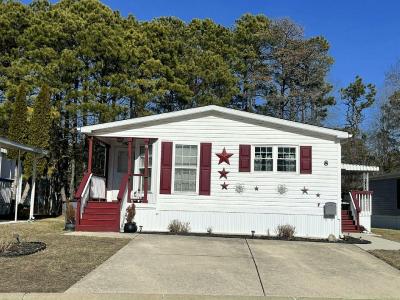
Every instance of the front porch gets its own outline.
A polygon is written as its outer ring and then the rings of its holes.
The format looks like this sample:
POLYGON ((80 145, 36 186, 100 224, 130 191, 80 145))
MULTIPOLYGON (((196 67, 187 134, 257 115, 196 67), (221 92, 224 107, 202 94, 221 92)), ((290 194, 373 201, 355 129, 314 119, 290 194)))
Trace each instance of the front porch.
POLYGON ((345 173, 356 175, 357 180, 362 173, 362 181, 361 183, 362 189, 345 189, 342 197, 341 214, 342 232, 354 232, 371 231, 372 200, 373 192, 369 188, 369 173, 379 171, 379 167, 360 165, 342 164, 342 174, 345 173))
POLYGON ((156 179, 152 175, 157 165, 153 165, 153 154, 157 154, 157 139, 151 138, 135 138, 131 137, 125 138, 109 138, 88 136, 88 153, 87 168, 75 195, 77 203, 76 210, 76 231, 121 231, 124 225, 126 214, 126 210, 129 205, 145 205, 155 202, 155 193, 153 193, 156 179))

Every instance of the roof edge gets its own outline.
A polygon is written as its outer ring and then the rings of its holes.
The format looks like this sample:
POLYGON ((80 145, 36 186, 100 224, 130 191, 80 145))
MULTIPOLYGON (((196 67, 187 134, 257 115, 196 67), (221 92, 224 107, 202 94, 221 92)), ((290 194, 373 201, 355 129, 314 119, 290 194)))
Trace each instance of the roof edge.
POLYGON ((147 122, 167 120, 172 118, 188 116, 194 114, 199 114, 209 112, 215 112, 259 121, 269 123, 285 126, 291 128, 302 129, 302 130, 314 132, 330 136, 333 136, 339 139, 346 139, 352 136, 347 132, 334 129, 296 122, 273 117, 237 110, 235 109, 222 107, 214 105, 188 109, 184 110, 153 115, 119 121, 110 122, 96 125, 84 126, 79 129, 81 133, 84 133, 90 135, 96 131, 110 129, 139 124, 147 122))

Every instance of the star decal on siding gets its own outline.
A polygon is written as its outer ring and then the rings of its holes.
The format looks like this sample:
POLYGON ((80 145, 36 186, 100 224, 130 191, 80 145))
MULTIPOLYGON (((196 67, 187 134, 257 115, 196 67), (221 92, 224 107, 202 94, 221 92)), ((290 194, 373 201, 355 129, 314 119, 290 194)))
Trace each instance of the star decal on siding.
POLYGON ((230 164, 229 159, 233 154, 234 153, 227 153, 225 147, 224 147, 222 152, 220 153, 216 153, 216 154, 219 158, 219 163, 217 164, 220 164, 224 162, 228 164, 228 165, 230 164))
POLYGON ((308 194, 308 190, 310 190, 304 186, 303 189, 300 190, 304 193, 302 194, 308 194))
POLYGON ((225 182, 222 184, 221 185, 223 191, 224 189, 227 190, 227 187, 230 185, 225 182))
POLYGON ((227 174, 231 172, 225 170, 225 169, 224 167, 222 171, 218 171, 220 175, 219 179, 220 177, 220 179, 223 178, 227 179, 227 174))
POLYGON ((317 192, 316 197, 320 198, 320 195, 322 194, 318 193, 317 192))

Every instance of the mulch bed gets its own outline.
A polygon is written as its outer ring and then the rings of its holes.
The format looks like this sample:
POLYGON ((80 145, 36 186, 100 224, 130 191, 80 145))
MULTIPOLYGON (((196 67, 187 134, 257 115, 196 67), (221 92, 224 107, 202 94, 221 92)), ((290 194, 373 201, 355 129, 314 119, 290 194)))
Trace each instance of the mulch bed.
POLYGON ((12 243, 4 252, 0 253, 0 257, 16 257, 25 255, 29 255, 40 251, 46 249, 46 244, 42 242, 19 242, 21 243, 15 242, 17 243, 12 243))
POLYGON ((370 244, 371 242, 360 238, 356 238, 351 236, 346 236, 342 239, 338 239, 335 241, 329 241, 328 239, 316 238, 294 237, 289 240, 279 238, 275 236, 265 236, 255 235, 254 237, 247 235, 239 235, 219 234, 197 233, 183 233, 175 234, 177 233, 165 232, 147 231, 145 232, 137 232, 140 234, 151 234, 174 235, 189 236, 208 237, 231 238, 253 239, 266 240, 292 241, 307 242, 333 243, 350 244, 370 244))

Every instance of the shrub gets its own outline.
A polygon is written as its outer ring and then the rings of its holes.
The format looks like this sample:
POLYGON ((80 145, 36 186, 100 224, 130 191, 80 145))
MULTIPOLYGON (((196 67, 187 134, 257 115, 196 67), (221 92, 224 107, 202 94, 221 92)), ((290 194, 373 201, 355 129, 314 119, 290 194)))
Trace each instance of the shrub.
POLYGON ((73 224, 75 223, 75 210, 71 202, 68 201, 66 204, 66 223, 73 224))
POLYGON ((295 226, 287 224, 285 225, 281 225, 277 226, 276 230, 276 234, 278 238, 286 240, 292 240, 295 234, 295 226))
POLYGON ((136 212, 134 204, 133 204, 129 206, 128 206, 126 210, 127 216, 126 215, 127 223, 132 223, 133 220, 135 216, 136 212))
POLYGON ((188 222, 182 222, 176 219, 173 219, 168 226, 168 230, 172 233, 176 233, 174 234, 181 233, 188 233, 190 230, 190 223, 188 222))
POLYGON ((0 253, 3 253, 9 250, 13 243, 9 241, 0 240, 0 253))
POLYGON ((207 232, 210 236, 212 234, 213 230, 213 229, 211 226, 207 228, 207 232))

